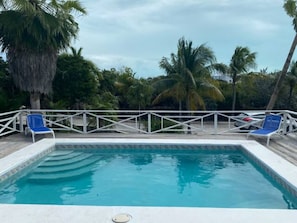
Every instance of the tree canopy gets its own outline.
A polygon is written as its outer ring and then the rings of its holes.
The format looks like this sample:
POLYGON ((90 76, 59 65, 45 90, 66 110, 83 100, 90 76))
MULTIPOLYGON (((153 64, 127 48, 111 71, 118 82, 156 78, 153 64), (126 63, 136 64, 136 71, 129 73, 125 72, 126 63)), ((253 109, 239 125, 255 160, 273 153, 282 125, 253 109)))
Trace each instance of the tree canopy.
POLYGON ((205 109, 204 97, 208 97, 219 100, 223 100, 223 95, 215 85, 211 83, 210 78, 211 71, 216 60, 212 50, 204 44, 194 48, 192 41, 186 41, 183 37, 178 41, 177 54, 172 53, 170 58, 163 57, 160 63, 160 67, 165 70, 167 76, 161 79, 160 81, 164 82, 166 87, 155 99, 153 103, 157 103, 169 97, 173 98, 178 101, 181 110, 184 105, 187 110, 205 109))
POLYGON ((64 108, 73 109, 85 109, 95 104, 94 101, 97 94, 97 87, 98 89, 100 75, 99 70, 92 62, 85 59, 81 56, 81 48, 78 52, 72 48, 72 54, 63 54, 58 57, 57 67, 57 71, 53 82, 54 96, 54 103, 58 104, 64 108))

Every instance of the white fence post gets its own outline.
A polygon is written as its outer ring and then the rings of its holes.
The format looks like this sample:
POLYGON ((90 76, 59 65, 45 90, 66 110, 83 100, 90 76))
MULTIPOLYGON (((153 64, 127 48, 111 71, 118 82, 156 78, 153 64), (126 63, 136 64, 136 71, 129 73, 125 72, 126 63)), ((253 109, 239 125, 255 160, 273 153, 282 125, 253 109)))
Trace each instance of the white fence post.
POLYGON ((87 119, 86 112, 83 112, 83 133, 87 133, 87 119))
POLYGON ((148 125, 147 123, 148 127, 148 133, 151 133, 151 112, 149 112, 148 115, 148 125))
POLYGON ((23 120, 23 112, 22 109, 19 113, 19 129, 21 133, 24 132, 23 123, 24 125, 23 120))
POLYGON ((218 127, 218 113, 216 112, 214 112, 214 133, 216 136, 217 133, 218 128, 217 130, 218 127))

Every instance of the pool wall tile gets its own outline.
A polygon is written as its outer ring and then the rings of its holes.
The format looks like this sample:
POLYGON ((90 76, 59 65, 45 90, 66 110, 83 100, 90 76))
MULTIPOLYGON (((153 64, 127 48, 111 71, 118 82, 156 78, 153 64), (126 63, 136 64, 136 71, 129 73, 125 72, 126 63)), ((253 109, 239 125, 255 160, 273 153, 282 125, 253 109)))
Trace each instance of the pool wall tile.
POLYGON ((9 178, 13 178, 11 180, 15 180, 13 179, 20 175, 21 175, 24 170, 28 168, 42 158, 52 151, 56 149, 54 148, 56 147, 52 146, 40 153, 32 157, 19 165, 15 166, 7 171, 1 175, 0 176, 0 185, 4 183, 6 183, 7 180, 10 180, 9 178))
POLYGON ((293 195, 296 201, 297 201, 297 187, 293 185, 284 178, 278 174, 270 167, 261 161, 255 156, 243 147, 242 148, 242 149, 244 153, 256 166, 260 167, 262 171, 268 175, 278 184, 286 191, 290 193, 289 194, 293 195))

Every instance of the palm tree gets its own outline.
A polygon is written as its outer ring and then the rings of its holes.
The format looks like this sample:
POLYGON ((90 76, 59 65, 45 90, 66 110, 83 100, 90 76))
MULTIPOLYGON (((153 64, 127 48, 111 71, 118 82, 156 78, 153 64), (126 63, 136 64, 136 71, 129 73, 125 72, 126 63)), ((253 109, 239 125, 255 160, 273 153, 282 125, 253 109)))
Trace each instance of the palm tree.
POLYGON ((172 53, 170 59, 170 60, 164 56, 160 62, 160 67, 165 70, 167 76, 159 80, 166 84, 166 88, 154 99, 153 104, 159 103, 160 101, 169 97, 176 99, 178 101, 180 111, 182 108, 182 103, 185 102, 185 106, 187 110, 205 109, 204 98, 206 96, 216 100, 222 100, 224 97, 218 88, 211 82, 210 73, 213 68, 214 68, 215 58, 213 51, 204 45, 200 45, 199 47, 193 47, 192 41, 187 41, 182 38, 178 41, 178 49, 177 54, 172 53))
MULTIPOLYGON (((269 110, 273 109, 280 91, 282 85, 284 81, 291 62, 297 43, 297 33, 295 33, 295 36, 291 45, 290 49, 283 67, 281 72, 277 79, 274 89, 267 106, 266 109, 269 110)), ((293 18, 293 24, 295 32, 297 32, 297 7, 296 0, 285 0, 285 1, 283 6, 287 14, 288 15, 293 18)))
POLYGON ((30 92, 30 98, 31 108, 40 109, 40 95, 50 93, 53 79, 56 72, 56 65, 58 54, 61 50, 65 50, 70 45, 72 38, 75 38, 78 32, 78 25, 75 21, 72 12, 79 12, 85 15, 86 11, 77 0, 70 1, 54 0, 47 1, 41 0, 20 1, 18 0, 0 0, 0 9, 2 9, 0 16, 0 43, 2 50, 6 52, 10 71, 17 87, 24 91, 30 92))
POLYGON ((250 48, 237 46, 235 50, 230 62, 229 69, 232 79, 232 98, 233 96, 232 104, 232 108, 233 112, 235 110, 236 98, 236 83, 238 80, 240 75, 248 72, 249 68, 252 68, 256 66, 255 62, 256 54, 255 52, 251 53, 249 49, 250 48))

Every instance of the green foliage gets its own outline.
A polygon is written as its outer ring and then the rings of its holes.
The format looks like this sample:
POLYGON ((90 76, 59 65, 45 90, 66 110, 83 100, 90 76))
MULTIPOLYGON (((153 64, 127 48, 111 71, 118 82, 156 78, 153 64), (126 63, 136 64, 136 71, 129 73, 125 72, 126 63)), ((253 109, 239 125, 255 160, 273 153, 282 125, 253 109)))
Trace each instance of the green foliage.
POLYGON ((116 95, 117 91, 116 84, 115 84, 118 78, 119 74, 119 72, 115 70, 117 69, 111 68, 113 69, 100 71, 100 76, 102 77, 100 80, 99 85, 100 91, 105 92, 109 92, 114 95, 116 95))
POLYGON ((62 106, 66 108, 79 109, 90 108, 94 104, 96 100, 97 90, 99 82, 99 71, 93 63, 85 59, 79 55, 74 55, 64 54, 59 56, 57 64, 57 72, 53 82, 53 87, 54 93, 53 100, 56 105, 62 106))
POLYGON ((251 73, 251 74, 243 76, 242 76, 240 81, 238 84, 238 97, 240 104, 237 106, 240 106, 240 109, 265 109, 265 107, 270 96, 271 95, 275 79, 275 75, 267 75, 251 73))
POLYGON ((1 112, 13 110, 18 109, 23 105, 27 105, 28 94, 21 92, 14 86, 13 81, 11 75, 9 75, 8 70, 8 65, 0 56, 0 110, 1 112))
POLYGON ((144 109, 147 107, 146 106, 150 105, 151 101, 152 92, 152 88, 149 82, 150 81, 148 81, 144 79, 135 79, 133 83, 129 88, 127 93, 127 97, 128 105, 130 109, 144 109))
POLYGON ((117 97, 119 102, 119 109, 145 109, 151 102, 152 88, 150 85, 150 81, 145 79, 136 79, 135 74, 131 68, 125 67, 120 72, 113 71, 117 73, 114 79, 114 88, 112 89, 117 97))
POLYGON ((285 10, 288 16, 292 17, 293 19, 293 23, 292 21, 295 31, 297 31, 297 22, 296 24, 297 10, 296 1, 294 0, 285 0, 283 7, 285 10))
MULTIPOLYGON (((271 95, 277 79, 278 75, 280 75, 280 72, 268 73, 263 69, 261 73, 250 73, 241 77, 237 85, 238 100, 237 101, 236 107, 241 110, 250 110, 265 109, 271 95)), ((292 64, 290 71, 287 75, 285 85, 283 85, 280 91, 278 100, 277 100, 275 105, 275 109, 280 109, 297 110, 297 98, 295 93, 297 89, 295 76, 293 74, 295 71, 295 63, 292 64)), ((226 100, 222 102, 218 103, 218 110, 229 110, 232 102, 232 84, 225 82, 221 82, 220 85, 223 92, 226 100)))
POLYGON ((287 87, 288 85, 288 106, 291 108, 293 105, 293 100, 295 89, 297 85, 297 62, 293 61, 292 61, 289 72, 288 71, 285 82, 287 87))
POLYGON ((114 84, 116 89, 116 94, 118 98, 119 102, 119 107, 123 109, 128 109, 129 107, 129 102, 128 98, 127 93, 130 87, 134 84, 135 80, 135 74, 131 68, 125 67, 124 69, 119 72, 118 73, 117 78, 114 84))
POLYGON ((0 9, 3 8, 3 9, 0 15, 0 26, 2 49, 5 50, 9 50, 12 48, 20 50, 24 49, 33 51, 48 50, 49 48, 54 49, 65 49, 69 46, 72 37, 76 37, 78 30, 78 25, 75 21, 72 12, 78 12, 83 14, 87 13, 78 1, 63 1, 59 0, 43 1, 29 1, 9 0, 7 1, 2 1, 3 5, 0 5, 0 9))
POLYGON ((232 84, 229 83, 225 81, 219 81, 220 85, 220 88, 223 94, 224 94, 225 100, 217 102, 217 110, 230 110, 230 109, 232 106, 232 84))
POLYGON ((59 56, 57 66, 57 72, 53 84, 54 93, 53 96, 53 102, 51 102, 51 107, 59 109, 94 109, 109 110, 118 109, 119 107, 118 97, 116 95, 116 90, 115 83, 119 75, 115 69, 101 71, 90 61, 84 59, 81 55, 81 48, 77 51, 71 47, 72 54, 63 54, 59 56))
POLYGON ((104 110, 113 110, 118 109, 118 101, 117 97, 114 96, 111 92, 105 91, 97 95, 97 99, 93 106, 93 108, 104 110))
POLYGON ((119 100, 117 96, 116 95, 116 90, 115 83, 119 74, 118 73, 115 69, 109 69, 111 70, 106 70, 100 71, 100 76, 98 88, 97 99, 98 99, 96 103, 95 108, 100 109, 111 110, 120 108, 119 107, 119 100))

